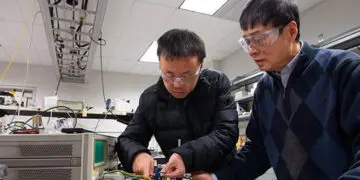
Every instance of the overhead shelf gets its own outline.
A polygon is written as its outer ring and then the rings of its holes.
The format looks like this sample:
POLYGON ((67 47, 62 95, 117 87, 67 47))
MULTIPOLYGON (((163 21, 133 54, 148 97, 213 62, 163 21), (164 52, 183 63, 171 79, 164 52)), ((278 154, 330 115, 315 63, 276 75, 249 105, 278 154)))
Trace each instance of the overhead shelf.
POLYGON ((248 75, 240 76, 238 77, 233 80, 232 81, 232 85, 230 89, 232 91, 238 89, 242 87, 259 81, 264 74, 264 72, 260 71, 255 71, 255 73, 251 73, 250 75, 246 74, 248 75))
MULTIPOLYGON (((32 116, 36 114, 47 117, 68 117, 68 111, 51 111, 53 112, 48 111, 46 112, 41 110, 28 108, 21 108, 20 110, 20 114, 16 109, 16 108, 4 106, 0 106, 0 110, 4 111, 7 114, 11 116, 15 115, 18 113, 22 116, 32 116)), ((75 112, 77 118, 86 119, 105 119, 103 118, 110 119, 115 119, 120 122, 123 123, 128 124, 131 120, 133 116, 133 113, 120 114, 116 114, 115 111, 113 114, 109 113, 108 114, 104 113, 88 113, 86 117, 82 117, 82 113, 78 112, 75 112)))

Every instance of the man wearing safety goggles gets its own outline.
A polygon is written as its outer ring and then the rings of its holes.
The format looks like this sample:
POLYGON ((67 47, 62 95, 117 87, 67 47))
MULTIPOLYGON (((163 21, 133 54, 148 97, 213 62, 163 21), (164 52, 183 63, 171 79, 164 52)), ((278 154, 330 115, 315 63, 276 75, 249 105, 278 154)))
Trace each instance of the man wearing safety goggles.
POLYGON ((158 45, 157 53, 159 60, 161 76, 158 82, 144 91, 141 96, 138 107, 131 122, 119 138, 118 156, 122 164, 127 171, 146 176, 153 175, 154 169, 154 162, 147 147, 151 137, 154 135, 168 161, 162 170, 163 175, 167 177, 183 177, 185 173, 195 173, 199 171, 214 171, 232 160, 235 154, 235 145, 238 138, 238 118, 235 103, 230 93, 230 82, 224 74, 214 70, 206 69, 202 70, 202 66, 205 56, 205 46, 202 40, 194 33, 187 30, 173 29, 162 35, 157 41, 158 45))
POLYGON ((264 76, 259 82, 255 93, 251 117, 246 131, 249 141, 238 151, 235 159, 227 167, 217 171, 212 175, 205 173, 194 176, 193 180, 201 179, 205 180, 209 179, 230 180, 255 179, 272 167, 278 179, 314 180, 337 179, 341 180, 360 179, 360 61, 360 57, 353 53, 341 50, 315 49, 300 40, 298 7, 291 0, 250 0, 240 16, 240 23, 243 36, 240 40, 242 47, 251 57, 262 71, 266 72, 264 76))

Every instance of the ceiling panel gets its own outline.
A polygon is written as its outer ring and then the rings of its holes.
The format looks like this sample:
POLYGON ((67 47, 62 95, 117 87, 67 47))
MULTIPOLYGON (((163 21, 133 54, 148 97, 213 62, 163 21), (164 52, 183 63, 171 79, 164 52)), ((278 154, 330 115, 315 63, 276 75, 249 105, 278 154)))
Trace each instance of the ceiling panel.
POLYGON ((143 0, 141 1, 148 2, 155 4, 166 6, 174 8, 176 8, 180 7, 180 6, 184 0, 143 0))
POLYGON ((159 72, 159 64, 157 63, 153 63, 147 62, 149 63, 140 62, 136 62, 136 63, 131 70, 131 72, 139 74, 148 75, 157 75, 154 73, 159 72))
POLYGON ((19 44, 21 48, 27 48, 29 45, 29 35, 25 28, 23 23, 16 22, 10 21, 1 21, 0 24, 0 35, 1 33, 0 40, 0 44, 2 44, 4 46, 10 46, 17 47, 18 44, 19 44), (19 43, 17 43, 21 41, 21 44, 19 43))
POLYGON ((242 11, 247 2, 247 0, 230 0, 225 6, 216 13, 216 16, 219 17, 230 20, 236 22, 238 22, 239 19, 242 11))
MULTIPOLYGON (((14 0, 3 0, 1 1, 0 12, 0 21, 8 21, 10 20, 19 22, 23 22, 23 18, 20 10, 18 6, 16 1, 14 0)), ((1 27, 3 27, 2 25, 1 27)))
POLYGON ((41 62, 42 65, 48 66, 53 65, 53 62, 51 58, 50 54, 48 50, 37 50, 38 57, 41 62))
POLYGON ((4 49, 10 56, 10 58, 14 58, 14 62, 19 63, 27 63, 28 59, 29 60, 29 64, 33 64, 40 65, 42 64, 41 61, 40 61, 36 51, 35 50, 23 49, 18 49, 17 53, 15 55, 14 53, 16 52, 16 48, 14 47, 4 47, 4 49))
MULTIPOLYGON (((45 31, 45 27, 42 25, 34 25, 32 35, 32 47, 33 49, 44 50, 48 50, 48 43, 45 31)), ((30 29, 28 29, 30 35, 32 30, 30 29)), ((38 18, 40 17, 38 14, 38 18)), ((31 39, 31 35, 29 38, 31 39)))
MULTIPOLYGON (((20 9, 20 14, 18 15, 21 15, 24 22, 28 19, 29 20, 28 24, 31 25, 33 18, 33 14, 34 16, 36 12, 40 11, 39 5, 37 0, 12 0, 13 2, 17 4, 19 11, 20 9), (29 17, 30 15, 30 19, 29 17)), ((41 14, 39 14, 34 23, 35 24, 39 25, 43 25, 43 20, 41 14)))
POLYGON ((5 51, 3 47, 0 47, 0 60, 1 62, 5 62, 9 61, 10 58, 6 51, 5 51))
POLYGON ((129 16, 131 15, 132 10, 135 3, 135 0, 109 0, 108 3, 105 14, 102 31, 105 39, 114 38, 113 35, 120 35, 124 33, 125 32, 123 32, 130 20, 129 16))
POLYGON ((212 49, 217 49, 215 50, 231 53, 240 49, 241 47, 241 46, 238 42, 238 41, 240 38, 241 37, 240 28, 237 28, 237 29, 229 34, 224 38, 222 39, 213 46, 209 48, 212 49))
POLYGON ((179 10, 174 13, 172 20, 166 25, 168 29, 175 28, 182 28, 191 30, 198 34, 204 41, 206 46, 211 46, 216 43, 223 38, 228 34, 238 27, 237 23, 222 19, 217 18, 210 16, 189 11, 183 10, 179 10))
POLYGON ((299 8, 300 13, 301 12, 305 11, 319 3, 325 0, 295 0, 299 8))
MULTIPOLYGON (((100 57, 95 57, 92 64, 92 68, 96 70, 101 70, 100 61, 100 57)), ((113 59, 108 57, 104 57, 102 58, 103 64, 103 70, 107 70, 108 66, 109 68, 109 62, 113 59)))
POLYGON ((172 17, 171 20, 166 23, 166 29, 180 28, 181 29, 189 29, 197 33, 204 31, 204 26, 208 25, 213 17, 206 15, 180 9, 176 11, 175 12, 172 17))
POLYGON ((144 2, 140 1, 136 1, 132 9, 129 22, 124 28, 124 34, 121 36, 126 36, 130 34, 136 35, 138 38, 142 38, 146 39, 151 38, 153 39, 160 35, 158 31, 163 29, 162 27, 167 21, 171 20, 172 14, 174 13, 175 9, 159 5, 144 2))
POLYGON ((132 59, 127 59, 129 60, 123 59, 113 59, 113 60, 109 62, 109 65, 106 70, 108 71, 112 71, 125 72, 131 73, 132 68, 137 64, 137 61, 135 61, 132 59))
MULTIPOLYGON (((116 50, 116 47, 119 43, 119 39, 118 39, 114 36, 111 38, 102 38, 106 40, 106 45, 102 46, 103 55, 107 56, 108 57, 113 57, 116 50)), ((100 49, 99 45, 96 45, 96 49, 95 56, 100 56, 100 49)))
MULTIPOLYGON (((249 0, 230 0, 214 15, 217 17, 230 20, 233 21, 238 22, 242 11, 248 1, 249 0)), ((307 10, 317 4, 325 0, 295 0, 298 5, 300 13, 307 10)))
POLYGON ((115 49, 114 57, 118 58, 119 59, 133 59, 134 61, 138 61, 143 54, 151 44, 153 40, 151 39, 145 40, 147 39, 139 39, 135 37, 131 36, 127 36, 129 37, 124 37, 115 49))

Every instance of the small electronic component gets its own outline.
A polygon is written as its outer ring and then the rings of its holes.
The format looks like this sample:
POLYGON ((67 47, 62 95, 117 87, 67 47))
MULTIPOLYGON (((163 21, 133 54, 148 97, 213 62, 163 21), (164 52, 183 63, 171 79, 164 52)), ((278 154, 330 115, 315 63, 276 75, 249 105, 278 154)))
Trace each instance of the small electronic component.
POLYGON ((37 129, 42 128, 43 128, 43 125, 41 115, 35 115, 32 117, 32 121, 33 123, 32 124, 33 128, 37 129))

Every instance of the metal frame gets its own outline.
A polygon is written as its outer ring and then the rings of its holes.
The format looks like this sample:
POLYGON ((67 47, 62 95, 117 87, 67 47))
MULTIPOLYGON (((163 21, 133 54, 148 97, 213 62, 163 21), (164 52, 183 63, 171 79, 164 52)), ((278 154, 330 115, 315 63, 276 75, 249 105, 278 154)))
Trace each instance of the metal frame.
MULTIPOLYGON (((323 48, 331 48, 338 47, 342 44, 352 40, 356 38, 360 38, 360 26, 356 27, 347 31, 336 36, 326 40, 322 42, 317 44, 316 46, 323 48)), ((353 47, 351 47, 344 47, 344 49, 349 49, 353 47)))
MULTIPOLYGON (((87 78, 88 72, 92 65, 97 46, 96 42, 79 41, 74 39, 67 38, 65 37, 61 39, 65 42, 70 42, 74 43, 76 42, 84 44, 89 44, 88 48, 73 47, 66 45, 61 45, 55 39, 54 31, 59 32, 63 32, 68 33, 72 35, 76 34, 86 36, 91 36, 92 39, 98 39, 101 33, 101 29, 105 14, 107 4, 107 0, 88 0, 96 3, 96 11, 85 10, 64 5, 53 5, 43 0, 38 0, 44 21, 44 25, 46 32, 48 43, 49 48, 49 52, 53 62, 56 69, 56 74, 57 78, 63 77, 62 72, 66 66, 59 64, 58 65, 59 59, 57 55, 69 55, 76 58, 83 57, 82 65, 87 68, 81 70, 81 74, 85 74, 85 76, 76 77, 78 76, 69 77, 72 76, 68 74, 64 74, 66 80, 62 79, 62 80, 70 82, 84 83, 87 82, 87 78), (91 26, 93 29, 92 33, 88 32, 77 32, 73 30, 69 29, 59 28, 52 28, 51 21, 60 21, 64 22, 80 24, 80 21, 61 17, 50 17, 49 7, 59 8, 63 10, 72 11, 82 12, 86 14, 90 14, 94 16, 93 22, 82 22, 82 25, 91 26), (59 47, 81 51, 83 52, 88 51, 87 55, 78 54, 74 54, 66 52, 57 52, 56 48, 60 48, 59 47), (87 64, 83 64, 85 62, 87 64)), ((67 58, 61 58, 62 62, 66 64, 70 64, 72 62, 77 62, 77 59, 67 58)))

